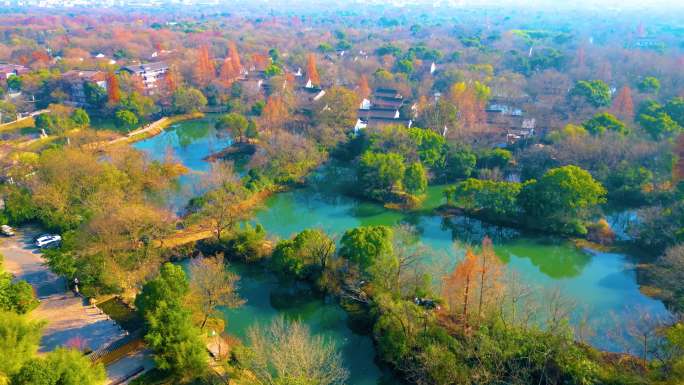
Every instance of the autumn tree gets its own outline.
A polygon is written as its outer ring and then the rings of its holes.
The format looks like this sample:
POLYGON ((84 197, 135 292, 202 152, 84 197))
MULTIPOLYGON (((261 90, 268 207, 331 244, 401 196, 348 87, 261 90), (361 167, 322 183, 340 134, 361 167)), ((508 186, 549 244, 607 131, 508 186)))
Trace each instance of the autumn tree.
POLYGON ((167 96, 171 96, 182 83, 182 77, 178 70, 176 66, 172 65, 169 69, 164 78, 162 85, 165 92, 167 96))
POLYGON ((201 316, 200 329, 204 329, 210 317, 217 315, 217 307, 221 306, 224 307, 235 308, 241 306, 244 302, 236 292, 239 276, 229 271, 225 263, 223 254, 217 254, 216 256, 207 258, 199 258, 193 259, 190 263, 190 301, 199 312, 201 316))
POLYGON ((453 272, 443 279, 443 296, 447 303, 450 313, 455 316, 462 324, 463 330, 468 330, 468 325, 469 311, 472 306, 472 302, 475 296, 475 292, 474 287, 477 282, 477 277, 478 267, 477 256, 469 249, 468 249, 463 260, 457 264, 453 272))
POLYGON ((220 73, 219 78, 222 84, 226 87, 230 87, 234 81, 236 76, 236 71, 233 62, 230 58, 226 58, 222 64, 220 73))
POLYGON ((289 111, 285 103, 281 97, 272 96, 268 98, 262 112, 261 119, 263 127, 270 131, 277 128, 281 127, 289 115, 289 111))
POLYGON ((308 77, 312 84, 312 85, 316 86, 320 85, 320 77, 317 68, 315 55, 311 52, 307 57, 307 68, 306 73, 308 77))
POLYGON ((611 111, 622 120, 632 120, 634 117, 634 106, 632 96, 631 88, 625 85, 619 92, 613 101, 611 111))
POLYGON ((236 74, 240 74, 242 70, 242 66, 240 58, 238 52, 237 47, 235 43, 231 41, 229 44, 229 58, 231 62, 233 69, 238 73, 236 74))
POLYGON ((269 59, 268 56, 261 54, 256 54, 256 53, 252 55, 252 61, 254 66, 256 70, 261 71, 265 70, 269 63, 269 59))
POLYGON ((110 106, 114 106, 118 104, 121 98, 121 92, 118 79, 116 75, 112 72, 108 72, 106 79, 107 86, 107 90, 108 102, 110 106))
POLYGON ((238 176, 234 173, 230 164, 221 163, 221 165, 214 163, 207 179, 213 179, 212 183, 216 186, 215 188, 204 195, 201 208, 199 212, 200 216, 208 219, 212 226, 217 241, 221 243, 223 233, 227 230, 232 229, 239 220, 243 219, 246 213, 239 205, 246 198, 246 191, 242 185, 238 176))
POLYGON ((495 254, 492 242, 486 235, 482 242, 482 248, 478 260, 478 274, 479 278, 478 287, 478 318, 482 317, 485 310, 496 304, 498 298, 502 288, 503 267, 500 260, 495 254))
POLYGON ((329 89, 322 99, 323 106, 317 113, 316 117, 319 125, 336 128, 338 130, 349 130, 354 126, 357 117, 358 97, 354 92, 344 87, 337 86, 329 89))
POLYGON ((495 308, 505 287, 503 279, 504 268, 501 262, 495 254, 491 240, 486 236, 482 242, 482 247, 479 254, 474 253, 471 249, 466 250, 465 258, 458 263, 452 273, 445 277, 443 281, 443 294, 447 301, 451 313, 462 325, 464 330, 468 330, 469 324, 472 319, 480 320, 491 314, 491 310, 495 308))
POLYGON ((449 96, 453 104, 457 105, 459 120, 464 130, 471 131, 481 124, 485 120, 484 109, 491 92, 487 86, 477 81, 471 84, 463 82, 456 83, 451 87, 449 96))
POLYGON ((357 87, 357 91, 356 89, 357 94, 361 100, 365 99, 369 99, 371 95, 371 90, 369 85, 367 76, 366 75, 362 75, 359 80, 357 87))
POLYGON ((197 63, 195 69, 195 75, 197 83, 202 86, 206 86, 214 79, 215 75, 215 67, 208 48, 205 44, 199 48, 197 56, 197 63))

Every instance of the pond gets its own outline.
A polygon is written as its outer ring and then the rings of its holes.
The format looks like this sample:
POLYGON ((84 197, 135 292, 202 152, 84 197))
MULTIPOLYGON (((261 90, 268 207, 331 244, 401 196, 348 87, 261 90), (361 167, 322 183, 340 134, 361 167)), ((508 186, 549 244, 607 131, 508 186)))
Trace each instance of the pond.
MULTIPOLYGON (((515 230, 491 225, 465 217, 443 218, 426 212, 404 213, 388 210, 380 205, 352 198, 354 185, 349 180, 349 171, 339 167, 325 167, 312 177, 308 187, 277 194, 268 199, 263 208, 256 213, 254 221, 262 224, 269 234, 282 238, 289 237, 306 228, 321 228, 330 233, 340 235, 346 230, 360 225, 393 225, 404 223, 414 226, 424 244, 437 251, 439 256, 433 263, 441 274, 446 274, 462 256, 466 246, 478 244, 486 234, 493 239, 498 256, 527 283, 535 287, 559 290, 579 307, 574 321, 587 318, 595 331, 588 340, 597 347, 613 351, 624 351, 629 347, 613 339, 615 331, 625 330, 643 311, 654 317, 664 317, 669 314, 662 303, 640 293, 635 268, 626 255, 578 248, 569 241, 552 237, 526 234, 515 230)), ((352 374, 350 385, 376 384, 383 378, 382 372, 374 362, 374 351, 370 337, 356 334, 347 326, 347 316, 339 306, 305 294, 292 295, 291 288, 284 288, 269 274, 246 267, 234 267, 241 274, 240 293, 248 302, 238 310, 226 310, 228 332, 244 337, 248 327, 255 322, 266 323, 278 315, 300 319, 314 331, 330 336, 343 353, 345 364, 352 374)), ((177 205, 190 197, 200 173, 209 169, 204 157, 231 144, 230 138, 212 128, 215 116, 178 124, 160 135, 135 144, 136 148, 143 150, 156 159, 162 159, 170 152, 193 172, 181 179, 178 195, 172 202, 177 205)), ((425 209, 442 205, 444 186, 431 186, 424 204, 425 209)))
POLYGON ((176 212, 181 212, 190 198, 201 194, 200 180, 202 173, 209 169, 209 163, 205 161, 206 157, 231 145, 233 141, 226 131, 215 130, 215 125, 218 115, 209 113, 205 118, 181 122, 174 124, 158 135, 135 143, 132 146, 147 153, 150 158, 160 161, 171 158, 181 163, 189 169, 188 173, 180 177, 177 188, 170 195, 167 200, 170 209, 176 212))

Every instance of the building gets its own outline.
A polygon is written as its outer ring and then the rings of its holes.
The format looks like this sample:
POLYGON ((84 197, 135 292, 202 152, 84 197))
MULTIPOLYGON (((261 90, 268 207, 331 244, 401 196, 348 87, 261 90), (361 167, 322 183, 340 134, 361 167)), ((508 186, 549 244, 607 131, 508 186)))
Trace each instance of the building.
POLYGON ((356 131, 370 127, 372 128, 399 124, 410 128, 413 124, 412 120, 402 117, 402 108, 409 104, 397 90, 388 88, 377 88, 374 92, 370 99, 364 99, 360 104, 357 117, 357 122, 354 129, 356 131))
POLYGON ((5 79, 5 80, 12 76, 19 76, 29 72, 28 68, 22 65, 13 64, 5 63, 0 63, 0 78, 5 79))
POLYGON ((96 85, 105 90, 107 89, 106 77, 105 73, 101 71, 85 70, 71 70, 62 74, 62 80, 65 86, 65 91, 68 92, 70 99, 67 103, 75 106, 83 107, 88 105, 85 89, 86 83, 91 83, 96 85))
POLYGON ((152 63, 147 63, 143 64, 126 66, 121 69, 121 71, 126 71, 132 75, 141 77, 145 88, 150 93, 152 93, 154 89, 158 87, 158 81, 164 77, 169 70, 169 66, 164 62, 154 62, 152 63))
POLYGON ((522 140, 527 140, 535 136, 536 132, 535 130, 536 126, 536 119, 532 118, 533 119, 525 119, 523 120, 520 128, 509 129, 507 135, 507 142, 509 145, 514 144, 522 140))

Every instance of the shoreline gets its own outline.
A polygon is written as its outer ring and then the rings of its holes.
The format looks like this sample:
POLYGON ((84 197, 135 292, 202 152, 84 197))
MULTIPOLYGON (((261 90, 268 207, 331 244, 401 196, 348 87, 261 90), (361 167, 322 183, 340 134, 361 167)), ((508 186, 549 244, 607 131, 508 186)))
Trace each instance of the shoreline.
POLYGON ((89 143, 84 147, 97 150, 113 145, 120 144, 132 144, 147 139, 151 138, 162 133, 169 126, 179 122, 203 118, 205 114, 201 112, 192 112, 194 113, 170 116, 165 116, 153 122, 146 126, 130 132, 124 136, 112 140, 89 143))

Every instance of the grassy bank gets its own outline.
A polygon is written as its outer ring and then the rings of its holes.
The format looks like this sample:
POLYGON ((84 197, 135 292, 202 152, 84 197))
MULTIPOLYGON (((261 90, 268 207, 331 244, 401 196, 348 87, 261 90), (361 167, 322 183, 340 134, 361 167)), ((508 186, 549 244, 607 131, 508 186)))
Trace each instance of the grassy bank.
POLYGON ((172 125, 179 122, 189 120, 204 118, 204 113, 200 112, 194 112, 187 114, 177 115, 169 117, 164 117, 150 124, 148 127, 134 131, 128 134, 125 142, 132 143, 152 137, 160 134, 163 130, 172 125))
POLYGON ((33 117, 28 117, 23 119, 7 124, 0 126, 0 132, 6 132, 11 131, 28 128, 35 128, 35 121, 33 117))

